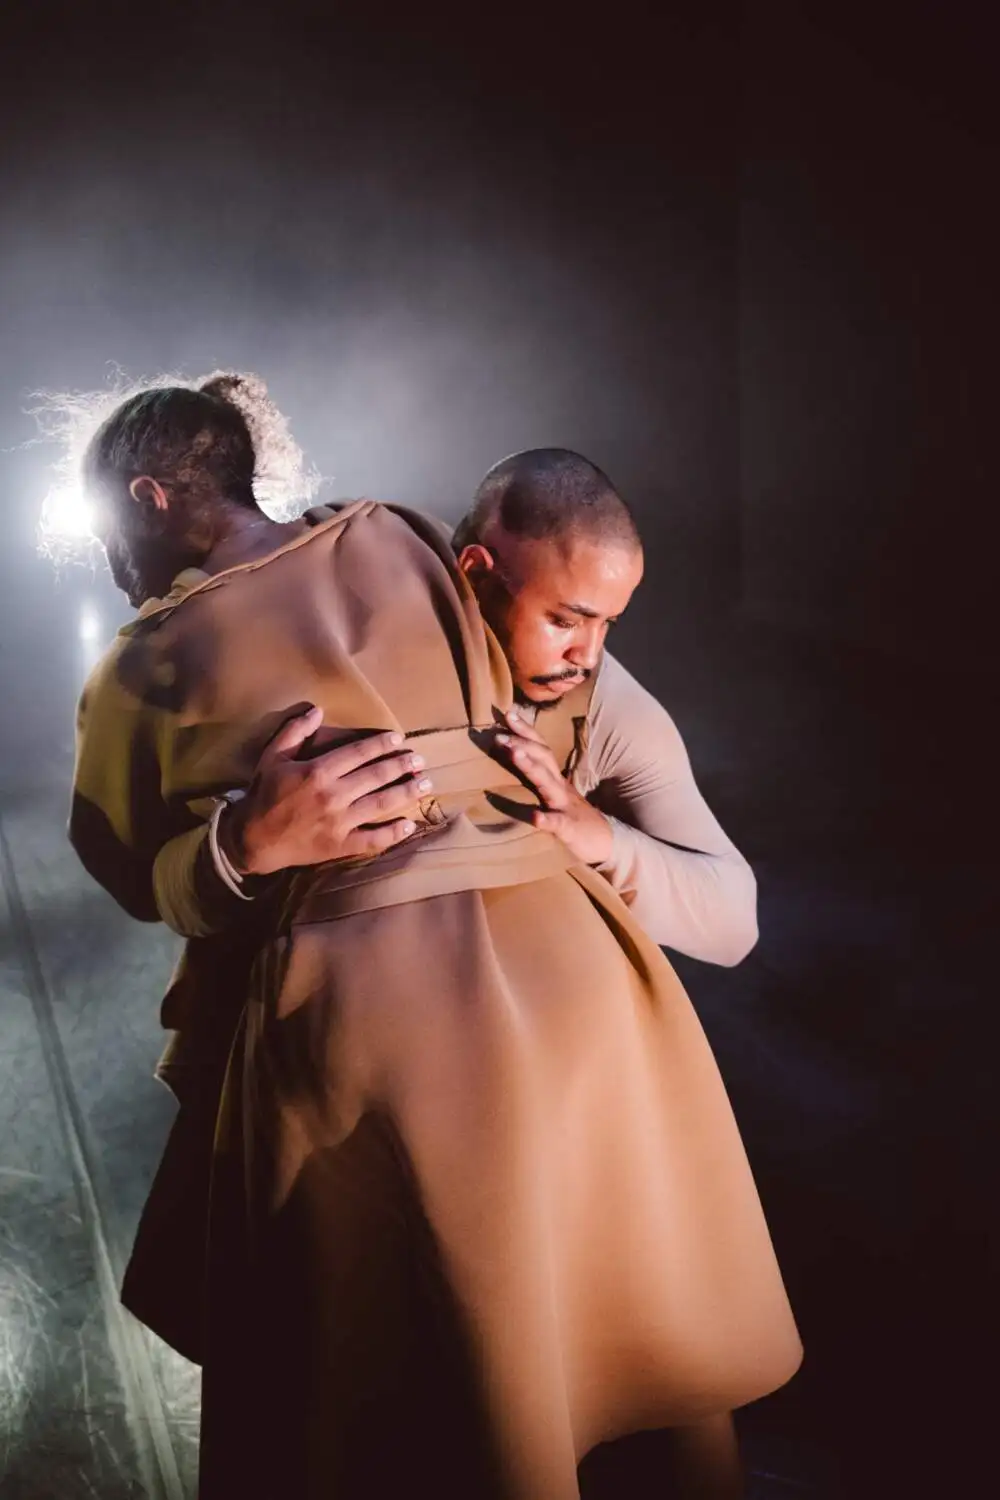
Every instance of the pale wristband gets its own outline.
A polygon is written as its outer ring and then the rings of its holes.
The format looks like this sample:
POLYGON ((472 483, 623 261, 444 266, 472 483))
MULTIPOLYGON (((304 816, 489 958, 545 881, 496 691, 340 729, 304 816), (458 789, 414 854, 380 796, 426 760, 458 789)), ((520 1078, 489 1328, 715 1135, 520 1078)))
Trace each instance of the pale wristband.
POLYGON ((254 898, 242 889, 243 877, 235 870, 219 845, 218 826, 222 813, 229 804, 228 799, 222 798, 217 803, 209 824, 209 847, 214 867, 219 877, 229 890, 241 900, 250 901, 254 898))

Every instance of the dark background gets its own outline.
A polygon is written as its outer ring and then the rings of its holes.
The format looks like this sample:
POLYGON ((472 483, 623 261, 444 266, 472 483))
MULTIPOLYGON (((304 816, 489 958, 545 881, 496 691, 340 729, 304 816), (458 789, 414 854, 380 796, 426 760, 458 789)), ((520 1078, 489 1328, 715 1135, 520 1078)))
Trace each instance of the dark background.
MULTIPOLYGON (((793 1386, 744 1415, 745 1440, 762 1495, 976 1495, 985 1449, 986 1183, 991 1128, 987 971, 996 887, 992 824, 995 558, 990 544, 996 335, 992 52, 965 13, 920 3, 897 15, 786 3, 474 9, 227 4, 7 6, 0 64, 0 467, 7 544, 0 559, 0 784, 7 911, 4 982, 31 1001, 17 1047, 40 1046, 37 1093, 17 1093, 20 1052, 7 1040, 8 1143, 58 1135, 81 1223, 80 1280, 105 1237, 113 1273, 161 1139, 167 1106, 146 1098, 167 940, 121 921, 77 873, 60 834, 81 672, 127 611, 102 574, 40 559, 34 534, 54 455, 30 440, 29 392, 100 386, 111 362, 135 376, 246 367, 263 373, 333 495, 372 494, 458 518, 485 468, 510 451, 543 443, 577 447, 604 466, 635 508, 647 543, 648 573, 614 648, 679 721, 708 800, 759 871, 763 938, 737 972, 677 961, 721 1062, 747 1141, 808 1350, 793 1386), (134 1043, 123 1048, 113 1026, 127 1011, 134 1043)), ((133 1352, 103 1289, 98 1310, 67 1306, 45 1334, 46 1390, 8 1362, 7 1449, 0 1439, 0 1496, 85 1495, 88 1473, 103 1495, 183 1493, 157 1438, 135 1437, 159 1356, 133 1352), (127 1407, 113 1472, 102 1469, 78 1370, 59 1376, 60 1347, 110 1342, 107 1407, 127 1407)), ((10 1266, 47 1288, 56 1273, 30 1248, 51 1234, 51 1205, 11 1197, 0 1305, 24 1331, 41 1317, 10 1266)), ((590 1461, 590 1483, 622 1498, 657 1493, 658 1441, 645 1438, 590 1461)), ((184 1425, 166 1391, 167 1445, 184 1425)))

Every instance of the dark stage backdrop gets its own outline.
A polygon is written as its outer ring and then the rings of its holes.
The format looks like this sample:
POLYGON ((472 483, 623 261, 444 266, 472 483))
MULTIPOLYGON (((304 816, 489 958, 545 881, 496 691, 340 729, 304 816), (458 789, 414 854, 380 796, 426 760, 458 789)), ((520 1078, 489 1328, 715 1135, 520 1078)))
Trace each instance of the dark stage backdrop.
POLYGON ((995 331, 986 46, 931 4, 913 6, 903 29, 851 8, 807 8, 773 0, 593 13, 524 8, 486 17, 439 6, 402 16, 337 5, 75 5, 42 2, 5 11, 2 69, 0 457, 8 538, 27 566, 46 470, 43 450, 9 451, 33 430, 20 409, 34 388, 99 385, 112 362, 135 374, 237 365, 264 372, 335 496, 366 492, 458 515, 483 469, 514 448, 549 442, 578 446, 604 464, 638 509, 653 565, 628 630, 640 641, 676 597, 743 605, 749 614, 947 668, 968 669, 989 625, 992 564, 978 537, 989 505, 990 370, 995 331))
POLYGON ((998 236, 996 232, 993 50, 967 10, 922 3, 906 7, 811 6, 766 0, 745 7, 741 65, 744 93, 740 252, 740 471, 745 605, 750 613, 949 671, 986 671, 995 593, 991 511, 996 495, 995 461, 998 236))
MULTIPOLYGON (((576 446, 605 466, 635 508, 647 543, 648 575, 616 638, 619 654, 677 718, 707 798, 759 874, 762 943, 737 971, 678 962, 733 1094, 810 1354, 800 1379, 755 1414, 762 1462, 797 1482, 845 1471, 845 1489, 796 1490, 826 1499, 972 1495, 973 1447, 990 1430, 975 1420, 993 1076, 983 1017, 992 1014, 996 860, 983 824, 996 758, 979 721, 994 587, 991 542, 994 311, 993 160, 988 139, 993 55, 965 17, 917 0, 889 21, 872 5, 721 4, 434 7, 178 0, 170 5, 9 0, 0 23, 0 824, 12 851, 6 880, 26 913, 19 942, 38 945, 86 1125, 126 1184, 110 1217, 130 1234, 168 1109, 148 1102, 166 938, 122 920, 76 867, 62 837, 75 699, 84 673, 129 610, 101 570, 54 569, 35 549, 39 507, 52 474, 23 409, 37 388, 95 388, 113 363, 132 376, 243 367, 264 375, 333 497, 367 493, 457 518, 488 465, 535 443, 576 446)), ((9 1105, 7 1146, 56 1145, 52 1099, 44 1081, 9 1105)), ((44 1466, 48 1451, 28 1424, 24 1450, 44 1466)), ((17 1056, 0 1085, 25 1073, 17 1056)))
POLYGON ((21 411, 32 389, 99 386, 112 362, 133 375, 239 367, 263 373, 334 497, 364 493, 459 516, 485 468, 514 449, 549 443, 578 447, 604 465, 637 507, 654 566, 629 631, 640 642, 676 592, 735 597, 738 525, 736 404, 737 34, 731 7, 706 4, 659 18, 578 14, 546 23, 540 10, 491 14, 412 7, 407 14, 343 5, 66 5, 41 2, 6 12, 0 96, 2 344, 0 447, 11 582, 1 603, 19 646, 2 682, 8 702, 21 705, 17 740, 49 741, 70 685, 55 683, 51 718, 25 685, 24 662, 79 612, 81 589, 96 603, 102 626, 123 614, 106 581, 69 573, 55 598, 49 571, 32 563, 33 530, 48 477, 45 450, 8 451, 34 430, 21 411))

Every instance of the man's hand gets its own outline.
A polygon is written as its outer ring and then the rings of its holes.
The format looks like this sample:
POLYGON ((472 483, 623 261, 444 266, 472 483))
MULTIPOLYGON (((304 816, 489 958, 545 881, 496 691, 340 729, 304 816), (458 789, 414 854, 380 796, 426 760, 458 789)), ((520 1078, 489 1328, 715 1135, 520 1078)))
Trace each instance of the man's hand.
POLYGON ((425 761, 409 751, 399 751, 404 736, 392 733, 375 735, 304 761, 295 759, 302 745, 322 724, 322 710, 315 708, 284 726, 264 750, 245 798, 224 813, 219 826, 220 845, 240 875, 265 875, 291 867, 310 866, 341 858, 378 854, 414 833, 415 823, 402 815, 432 789, 429 779, 421 775, 425 761))
POLYGON ((554 833, 581 864, 594 865, 602 863, 611 857, 613 840, 611 825, 605 816, 582 797, 562 774, 552 751, 539 734, 513 709, 505 716, 510 732, 495 735, 495 742, 504 748, 514 766, 534 787, 544 806, 533 814, 534 826, 554 833))

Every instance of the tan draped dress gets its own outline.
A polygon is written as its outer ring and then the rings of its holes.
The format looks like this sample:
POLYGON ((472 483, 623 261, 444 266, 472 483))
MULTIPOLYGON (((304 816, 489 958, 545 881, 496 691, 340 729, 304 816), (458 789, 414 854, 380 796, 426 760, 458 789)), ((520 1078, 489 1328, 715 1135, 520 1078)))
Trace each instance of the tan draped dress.
MULTIPOLYGON (((339 862, 295 874, 256 931, 249 996, 230 1058, 215 1139, 205 1302, 201 1500, 240 1495, 285 1500, 379 1500, 411 1491, 501 1500, 573 1500, 578 1460, 596 1443, 639 1429, 683 1423, 754 1400, 784 1383, 800 1364, 801 1348, 733 1113, 699 1022, 670 965, 607 883, 524 817, 536 796, 486 753, 483 732, 512 700, 509 672, 442 537, 417 515, 362 500, 271 556, 177 592, 125 631, 89 683, 81 707, 74 822, 98 879, 141 882, 166 839, 202 825, 215 794, 247 782, 261 748, 288 715, 309 702, 323 706, 326 742, 393 727, 415 735, 435 783, 411 840, 375 860, 339 862)), ((213 992, 193 985, 179 1024, 190 1045, 212 1030, 213 992)))

